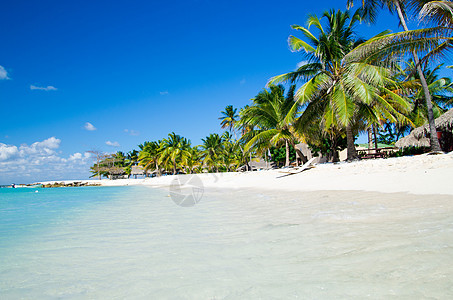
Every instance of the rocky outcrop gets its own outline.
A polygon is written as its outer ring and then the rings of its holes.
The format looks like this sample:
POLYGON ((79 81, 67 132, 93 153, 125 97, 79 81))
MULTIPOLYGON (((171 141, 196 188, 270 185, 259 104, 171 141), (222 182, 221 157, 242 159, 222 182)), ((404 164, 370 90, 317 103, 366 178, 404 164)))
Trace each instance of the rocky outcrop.
POLYGON ((80 182, 71 182, 67 183, 63 182, 55 182, 53 183, 43 184, 42 187, 45 188, 67 187, 75 187, 94 186, 100 186, 102 185, 98 183, 80 182))

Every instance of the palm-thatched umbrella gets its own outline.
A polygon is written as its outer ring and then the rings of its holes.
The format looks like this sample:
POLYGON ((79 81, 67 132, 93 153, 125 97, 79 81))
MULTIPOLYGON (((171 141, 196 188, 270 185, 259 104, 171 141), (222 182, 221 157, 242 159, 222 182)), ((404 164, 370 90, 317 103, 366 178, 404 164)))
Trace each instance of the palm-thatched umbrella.
MULTIPOLYGON (((403 148, 411 146, 420 147, 430 147, 430 142, 427 136, 429 133, 429 128, 427 124, 420 127, 416 128, 407 136, 402 138, 395 143, 395 146, 399 148, 403 148)), ((435 120, 436 128, 438 131, 451 132, 453 128, 453 109, 450 110, 443 114, 435 120)))

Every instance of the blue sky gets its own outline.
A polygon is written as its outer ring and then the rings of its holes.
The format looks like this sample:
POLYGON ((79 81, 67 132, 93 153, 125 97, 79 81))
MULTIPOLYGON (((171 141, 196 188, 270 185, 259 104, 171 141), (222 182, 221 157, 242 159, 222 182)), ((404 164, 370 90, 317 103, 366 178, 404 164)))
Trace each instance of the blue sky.
MULTIPOLYGON (((88 167, 92 162, 85 154, 85 150, 96 149, 108 152, 132 150, 145 141, 161 139, 173 131, 190 139, 194 145, 211 132, 221 132, 218 117, 226 105, 243 106, 262 89, 270 77, 295 69, 301 58, 300 54, 290 52, 287 43, 292 24, 304 24, 308 14, 319 14, 331 8, 345 9, 346 1, 321 0, 317 1, 220 1, 200 0, 178 1, 15 1, 1 1, 0 8, 0 105, 0 184, 57 179, 88 178, 88 167)), ((361 25, 358 30, 363 37, 368 38, 386 29, 397 30, 395 17, 382 13, 376 26, 361 25)))

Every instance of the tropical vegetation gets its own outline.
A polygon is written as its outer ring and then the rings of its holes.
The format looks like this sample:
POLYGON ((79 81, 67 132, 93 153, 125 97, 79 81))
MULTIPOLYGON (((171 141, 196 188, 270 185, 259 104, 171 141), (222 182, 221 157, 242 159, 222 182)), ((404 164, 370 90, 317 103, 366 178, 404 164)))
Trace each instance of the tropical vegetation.
POLYGON ((267 85, 241 109, 228 104, 220 113, 219 124, 224 131, 211 133, 201 140, 201 145, 192 145, 190 140, 173 132, 160 140, 147 141, 128 153, 96 154, 97 161, 91 168, 93 176, 130 176, 135 168, 141 168, 150 176, 160 176, 166 174, 213 172, 227 172, 239 170, 250 170, 253 160, 263 160, 277 166, 285 166, 307 160, 297 145, 304 142, 316 154, 321 154, 334 163, 339 160, 339 151, 347 148, 347 160, 358 159, 355 143, 358 134, 368 134, 370 140, 392 144, 415 127, 428 123, 430 128, 431 151, 439 151, 440 147, 433 121, 453 105, 453 85, 451 79, 445 76, 453 66, 444 66, 453 44, 453 5, 451 1, 403 0, 344 0, 348 10, 328 10, 320 16, 309 15, 305 25, 291 25, 296 34, 289 37, 288 43, 291 50, 299 55, 298 69, 268 79, 267 85), (402 28, 401 32, 392 33, 384 28, 381 34, 365 39, 357 35, 357 27, 366 22, 374 23, 381 9, 395 13, 402 28), (419 15, 418 29, 409 30, 407 20, 409 14, 419 15), (352 5, 358 3, 360 7, 353 12, 352 5))

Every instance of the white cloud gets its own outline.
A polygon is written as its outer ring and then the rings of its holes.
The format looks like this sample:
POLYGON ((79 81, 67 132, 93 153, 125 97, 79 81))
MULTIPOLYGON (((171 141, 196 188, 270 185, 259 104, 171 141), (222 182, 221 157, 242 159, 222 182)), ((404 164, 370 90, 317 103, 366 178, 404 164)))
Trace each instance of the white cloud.
POLYGON ((36 142, 32 144, 29 146, 25 144, 19 147, 20 155, 23 157, 30 155, 49 156, 56 155, 55 149, 59 148, 59 146, 61 142, 61 140, 54 137, 52 137, 40 142, 36 142))
POLYGON ((84 130, 85 129, 89 131, 94 131, 98 129, 94 126, 94 125, 89 122, 86 122, 84 126, 84 130))
POLYGON ((246 79, 242 79, 240 82, 240 85, 244 85, 246 83, 246 79))
POLYGON ((13 145, 8 145, 1 143, 0 144, 0 161, 6 161, 17 156, 19 153, 19 151, 17 147, 13 145))
POLYGON ((72 161, 81 160, 85 160, 90 158, 91 156, 91 154, 87 152, 86 152, 83 154, 78 152, 69 156, 68 160, 72 161))
POLYGON ((33 85, 30 85, 30 89, 32 90, 36 90, 51 91, 55 91, 58 89, 53 86, 41 87, 33 85))
POLYGON ((58 150, 62 141, 56 137, 51 137, 42 141, 35 142, 29 145, 23 144, 19 146, 0 143, 0 184, 8 184, 13 182, 20 183, 26 183, 49 180, 56 180, 89 178, 89 168, 93 162, 89 153, 75 153, 67 157, 62 157, 61 152, 58 150))
POLYGON ((130 129, 132 130, 126 129, 124 129, 124 132, 127 133, 132 136, 138 136, 140 133, 137 131, 130 129))
POLYGON ((10 79, 8 75, 8 73, 4 67, 0 65, 0 80, 6 80, 10 79))
POLYGON ((71 155, 70 154, 69 160, 78 160, 83 158, 82 154, 77 152, 78 153, 75 153, 71 155))
POLYGON ((161 90, 160 95, 167 95, 170 93, 167 91, 162 91, 161 90))
POLYGON ((300 67, 309 63, 310 62, 305 60, 303 61, 302 61, 297 64, 297 68, 301 68, 300 67))
POLYGON ((114 141, 115 142, 107 141, 106 140, 106 145, 113 147, 120 147, 120 144, 118 142, 114 141))

